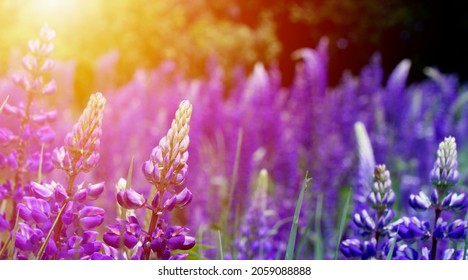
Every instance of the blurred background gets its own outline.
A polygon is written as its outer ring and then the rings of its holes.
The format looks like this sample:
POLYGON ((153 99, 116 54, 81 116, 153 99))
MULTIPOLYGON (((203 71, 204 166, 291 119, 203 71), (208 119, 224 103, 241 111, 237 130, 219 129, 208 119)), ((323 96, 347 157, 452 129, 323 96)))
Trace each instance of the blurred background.
MULTIPOLYGON (((375 163, 387 163, 397 195, 396 213, 413 213, 406 203, 410 195, 429 188, 428 175, 434 163, 437 145, 447 136, 454 136, 459 146, 460 188, 468 184, 468 57, 465 53, 468 30, 468 13, 463 1, 343 0, 266 1, 146 0, 0 0, 0 93, 10 97, 7 104, 22 104, 23 92, 12 82, 11 75, 22 71, 21 57, 28 52, 27 41, 38 36, 38 32, 45 22, 56 32, 52 57, 57 65, 49 75, 57 82, 57 96, 38 98, 39 114, 45 108, 57 109, 58 121, 53 126, 58 142, 45 146, 44 162, 50 161, 50 152, 70 129, 87 102, 89 94, 98 90, 105 93, 107 101, 100 152, 100 167, 85 179, 96 182, 107 181, 106 198, 96 202, 107 210, 106 224, 115 220, 115 185, 127 173, 132 161, 139 167, 167 131, 180 100, 189 99, 195 109, 191 120, 190 145, 190 175, 187 183, 195 195, 190 209, 172 214, 172 222, 187 225, 202 236, 200 244, 210 245, 203 257, 214 258, 218 252, 213 248, 224 247, 246 253, 247 258, 281 258, 285 252, 302 179, 312 173, 312 191, 306 194, 299 227, 300 245, 295 258, 331 258, 342 236, 352 237, 351 228, 343 234, 335 230, 344 227, 347 205, 362 206, 375 163), (249 242, 257 238, 272 248, 268 257, 258 245, 249 242), (257 176, 264 167, 268 173, 261 188, 257 176), (356 123, 369 131, 355 129, 356 123), (243 220, 253 227, 241 227, 243 220), (223 239, 219 247, 220 231, 223 239)), ((134 172, 132 183, 136 190, 149 195, 146 180, 141 172, 134 172)), ((4 149, 5 161, 16 162, 16 150, 11 146, 4 149)), ((13 131, 18 128, 17 119, 9 117, 0 120, 13 131)), ((36 147, 32 146, 29 161, 34 163, 40 157, 36 147)), ((30 164, 31 173, 37 173, 30 164)))
POLYGON ((207 60, 214 59, 223 66, 227 86, 232 80, 234 69, 241 64, 250 73, 256 61, 262 61, 265 65, 278 64, 282 74, 282 83, 286 86, 292 82, 295 61, 291 60, 291 53, 300 48, 316 46, 322 36, 329 37, 329 84, 333 86, 339 83, 344 70, 349 69, 355 74, 367 63, 374 52, 381 52, 385 76, 405 57, 413 61, 408 82, 419 81, 424 78, 422 69, 427 66, 435 66, 445 73, 456 73, 462 81, 468 80, 468 57, 465 53, 466 45, 464 41, 468 34, 468 12, 463 1, 390 0, 386 1, 364 0, 355 1, 349 0, 222 1, 188 0, 159 1, 151 0, 117 0, 112 2, 100 0, 1 0, 0 5, 0 75, 5 75, 13 62, 26 49, 25 42, 36 35, 39 28, 46 22, 57 31, 54 56, 58 60, 73 60, 76 66, 75 90, 87 94, 98 86, 94 73, 101 59, 115 60, 117 72, 109 74, 116 86, 129 81, 137 68, 151 69, 168 59, 176 62, 179 70, 189 77, 205 76, 207 60))

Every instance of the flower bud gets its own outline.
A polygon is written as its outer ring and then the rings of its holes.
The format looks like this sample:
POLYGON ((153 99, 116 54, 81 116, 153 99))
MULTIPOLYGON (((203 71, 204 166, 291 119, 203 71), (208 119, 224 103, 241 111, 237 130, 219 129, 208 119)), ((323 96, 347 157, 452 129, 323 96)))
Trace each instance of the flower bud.
POLYGON ((125 208, 126 209, 136 209, 140 208, 144 206, 146 201, 144 197, 142 195, 131 189, 126 189, 126 190, 118 192, 117 195, 117 200, 121 207, 125 208))

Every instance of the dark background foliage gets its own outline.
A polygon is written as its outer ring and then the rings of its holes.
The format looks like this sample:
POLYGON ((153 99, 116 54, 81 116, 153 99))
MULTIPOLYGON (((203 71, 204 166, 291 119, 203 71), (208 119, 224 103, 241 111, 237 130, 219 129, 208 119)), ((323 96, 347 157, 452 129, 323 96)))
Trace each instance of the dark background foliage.
POLYGON ((0 2, 0 24, 2 31, 0 38, 0 74, 7 72, 12 49, 31 37, 44 22, 48 22, 58 32, 56 58, 77 60, 77 73, 80 78, 76 83, 78 92, 93 90, 93 71, 97 58, 112 50, 119 50, 118 74, 117 83, 122 84, 129 80, 137 68, 153 68, 166 59, 174 60, 187 76, 198 77, 206 74, 206 62, 214 56, 225 70, 227 80, 231 79, 234 66, 243 65, 249 72, 256 61, 261 61, 268 65, 273 62, 279 62, 285 86, 291 83, 295 62, 291 58, 291 53, 299 48, 315 46, 321 37, 326 36, 330 39, 330 85, 337 85, 344 70, 349 69, 355 74, 367 63, 374 52, 381 52, 386 76, 404 57, 412 60, 409 82, 424 79, 423 67, 434 66, 447 73, 456 73, 464 81, 468 79, 468 57, 465 53, 465 40, 468 34, 468 11, 464 1, 384 0, 345 0, 227 1, 179 0, 173 1, 127 0, 113 1, 112 5, 105 1, 64 1, 74 4, 58 6, 56 1, 18 0, 5 0, 0 2), (49 8, 45 5, 57 5, 49 8))

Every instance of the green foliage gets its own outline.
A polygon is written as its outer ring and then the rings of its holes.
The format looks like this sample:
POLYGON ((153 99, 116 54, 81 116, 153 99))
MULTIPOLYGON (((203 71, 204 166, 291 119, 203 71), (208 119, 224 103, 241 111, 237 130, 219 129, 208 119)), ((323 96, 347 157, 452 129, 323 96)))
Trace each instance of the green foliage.
POLYGON ((350 187, 348 188, 343 189, 342 196, 342 200, 340 204, 340 205, 344 205, 342 209, 341 210, 341 215, 340 222, 338 228, 338 233, 336 239, 336 246, 335 250, 334 259, 336 260, 338 259, 338 255, 339 247, 348 218, 350 209, 351 207, 351 203, 352 191, 350 187))
POLYGON ((3 1, 0 5, 0 23, 2 27, 0 38, 0 73, 7 71, 11 50, 21 42, 27 41, 46 21, 57 33, 54 56, 60 60, 75 60, 77 64, 77 75, 81 79, 77 82, 78 92, 87 87, 93 87, 96 64, 100 57, 112 50, 118 50, 117 72, 112 74, 118 76, 112 79, 118 84, 128 81, 137 68, 155 68, 164 60, 174 60, 179 70, 191 76, 200 76, 206 73, 206 64, 209 58, 215 57, 222 66, 227 77, 231 74, 236 65, 252 66, 258 61, 269 62, 276 58, 281 48, 275 32, 275 23, 266 11, 257 13, 260 19, 255 26, 249 26, 243 23, 216 17, 211 9, 210 4, 203 1, 180 1, 121 0, 110 2, 101 0, 69 2, 69 6, 45 7, 35 6, 28 1, 3 1))

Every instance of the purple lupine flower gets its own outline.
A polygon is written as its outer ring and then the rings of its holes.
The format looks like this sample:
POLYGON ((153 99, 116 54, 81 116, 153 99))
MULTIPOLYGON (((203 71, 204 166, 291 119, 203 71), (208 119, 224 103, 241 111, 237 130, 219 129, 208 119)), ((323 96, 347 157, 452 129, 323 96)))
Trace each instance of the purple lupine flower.
POLYGON ((459 194, 450 192, 450 193, 446 195, 446 197, 442 200, 441 205, 444 209, 451 210, 457 212, 458 212, 465 209, 467 205, 465 193, 459 194))
POLYGON ((254 194, 251 198, 251 203, 240 226, 240 230, 237 241, 235 239, 235 248, 237 252, 237 256, 231 256, 241 260, 246 259, 274 259, 280 248, 275 248, 274 243, 271 239, 272 238, 271 227, 272 227, 271 222, 266 214, 268 212, 267 205, 268 172, 264 169, 262 169, 258 177, 257 184, 257 188, 254 194))
MULTIPOLYGON (((183 187, 187 176, 188 164, 187 166, 189 138, 189 125, 192 109, 190 102, 184 100, 179 106, 167 135, 162 138, 158 146, 153 149, 149 159, 143 165, 142 170, 146 179, 154 185, 153 197, 147 198, 136 191, 119 183, 117 198, 119 205, 123 208, 122 215, 123 219, 119 219, 117 224, 108 227, 109 231, 105 233, 103 239, 109 247, 106 254, 110 257, 115 258, 149 259, 152 251, 156 253, 158 259, 184 259, 188 254, 180 254, 172 255, 172 250, 187 250, 195 246, 195 238, 190 236, 188 228, 177 226, 169 226, 163 218, 163 213, 168 213, 176 207, 181 208, 189 204, 192 199, 192 194, 189 189, 183 187), (147 231, 142 230, 136 217, 130 213, 134 210, 145 206, 152 211, 151 220, 147 231), (125 253, 124 244, 127 249, 132 250, 131 256, 125 253), (168 193, 173 194, 168 197, 168 193)), ((101 259, 100 254, 93 257, 101 259)))
POLYGON ((395 194, 392 189, 392 184, 390 178, 390 174, 385 165, 376 165, 374 172, 374 183, 372 186, 371 191, 367 199, 368 203, 371 207, 379 212, 384 209, 391 208, 394 203, 396 198, 395 194))
POLYGON ((121 207, 125 208, 126 209, 136 209, 140 208, 144 206, 146 202, 146 200, 142 195, 131 189, 126 189, 126 190, 118 192, 117 195, 117 200, 121 207))
MULTIPOLYGON (((445 260, 463 260, 464 254, 464 250, 462 249, 457 250, 450 248, 445 250, 444 250, 442 259, 445 260)), ((468 254, 468 251, 467 252, 468 254)))
POLYGON ((99 93, 92 96, 78 123, 74 126, 73 131, 65 137, 65 146, 54 150, 54 163, 56 167, 65 171, 68 176, 68 187, 66 188, 57 182, 45 183, 32 182, 29 187, 29 191, 33 196, 26 196, 18 206, 20 217, 26 222, 25 226, 31 227, 41 231, 42 235, 36 235, 33 253, 37 259, 88 258, 101 249, 101 243, 95 240, 95 235, 92 230, 97 228, 103 223, 105 210, 99 207, 86 205, 85 202, 97 199, 104 189, 104 183, 75 185, 76 176, 81 172, 87 172, 96 165, 99 154, 96 149, 98 148, 101 131, 101 123, 105 98, 99 93))
POLYGON ((435 225, 434 229, 431 236, 437 240, 441 240, 447 237, 447 223, 443 218, 439 217, 436 222, 435 225))
POLYGON ((431 172, 430 177, 432 184, 439 188, 446 188, 455 185, 458 181, 459 177, 459 173, 457 167, 458 163, 457 158, 457 149, 455 138, 451 137, 446 137, 444 141, 440 143, 439 148, 437 152, 437 159, 434 164, 434 167, 431 172))
POLYGON ((104 242, 110 246, 118 249, 122 247, 122 245, 126 246, 129 249, 133 249, 137 244, 141 238, 142 230, 137 218, 134 216, 128 216, 127 220, 117 219, 117 223, 108 226, 109 231, 104 234, 103 237, 104 242))
POLYGON ((373 181, 374 181, 367 198, 368 209, 363 209, 364 205, 360 206, 360 210, 356 210, 353 216, 353 222, 356 230, 361 237, 368 239, 374 244, 374 254, 371 256, 367 254, 357 254, 364 251, 359 249, 368 242, 368 240, 353 239, 349 239, 342 241, 340 247, 341 251, 346 258, 352 257, 366 259, 370 257, 375 258, 384 258, 386 255, 386 251, 394 223, 391 223, 395 215, 391 208, 395 201, 395 195, 391 187, 391 183, 390 174, 385 165, 376 165, 374 168, 373 181))
MULTIPOLYGON (((457 168, 457 154, 455 140, 453 137, 447 137, 440 145, 437 153, 438 157, 435 163, 430 177, 431 181, 435 187, 429 198, 423 191, 416 195, 410 195, 409 200, 409 205, 417 211, 424 212, 430 208, 434 210, 434 222, 432 231, 429 222, 421 221, 416 217, 404 217, 392 224, 392 231, 396 233, 400 239, 410 243, 419 240, 425 240, 431 237, 432 243, 428 259, 436 259, 441 250, 438 244, 448 238, 455 241, 465 239, 466 231, 466 221, 457 219, 449 224, 447 215, 442 215, 443 211, 457 212, 465 209, 467 205, 465 194, 459 194, 452 192, 448 192, 449 188, 456 184, 459 176, 457 168)), ((444 258, 446 257, 444 252, 444 258)))
MULTIPOLYGON (((418 195, 410 195, 409 203, 411 207, 417 211, 425 211, 432 206, 431 198, 430 200, 425 193, 421 191, 418 195)), ((433 200, 436 201, 438 200, 435 195, 433 200)))
MULTIPOLYGON (((144 163, 143 168, 143 172, 147 180, 153 184, 156 188, 156 196, 151 200, 152 212, 153 211, 147 237, 144 242, 144 258, 149 260, 150 254, 149 247, 145 244, 151 244, 153 251, 157 252, 158 258, 167 259, 173 249, 170 244, 180 244, 178 243, 164 243, 161 248, 158 246, 154 247, 153 243, 161 244, 157 240, 159 240, 163 234, 168 242, 174 233, 169 234, 161 228, 161 223, 158 223, 160 211, 172 209, 175 205, 184 206, 190 202, 192 195, 186 188, 182 190, 178 191, 178 187, 183 185, 187 174, 187 167, 189 138, 188 134, 189 130, 189 123, 192 111, 192 105, 186 100, 181 102, 171 126, 166 136, 161 139, 158 146, 153 149, 149 160, 144 163), (168 200, 164 201, 164 194, 167 190, 178 194, 172 197, 168 200)), ((186 250, 194 246, 196 240, 186 235, 189 230, 183 230, 177 236, 178 239, 183 239, 179 249, 186 250), (194 241, 186 243, 185 239, 194 241)))
POLYGON ((417 240, 425 240, 431 236, 429 223, 421 221, 416 217, 407 218, 409 217, 403 217, 392 223, 391 226, 395 232, 397 232, 399 237, 407 242, 413 242, 417 240))
POLYGON ((189 139, 188 135, 189 129, 188 123, 190 120, 192 109, 191 104, 187 101, 183 101, 180 105, 175 118, 166 136, 161 139, 158 146, 153 149, 149 160, 144 163, 143 168, 143 172, 147 180, 155 185, 158 190, 164 191, 171 186, 179 186, 183 184, 186 177, 188 166, 187 164, 189 139))
POLYGON ((370 241, 362 241, 358 239, 348 239, 341 242, 340 246, 340 250, 344 256, 348 259, 361 259, 366 260, 375 257, 377 253, 376 244, 377 243, 375 239, 371 239, 370 241))
POLYGON ((8 195, 7 199, 11 201, 12 206, 9 219, 12 227, 16 222, 15 210, 24 193, 24 187, 28 185, 34 173, 38 173, 37 162, 41 144, 43 152, 41 173, 52 171, 49 158, 48 146, 53 140, 55 135, 47 122, 34 122, 37 118, 43 114, 42 110, 37 111, 35 102, 41 95, 54 93, 56 89, 55 80, 49 78, 55 62, 49 57, 54 47, 52 41, 56 32, 44 25, 40 31, 39 39, 30 41, 28 45, 28 52, 22 59, 23 73, 13 75, 12 80, 25 94, 24 100, 12 100, 11 104, 5 103, 2 107, 2 113, 15 119, 12 126, 8 128, 0 128, 0 145, 6 146, 8 155, 0 155, 1 160, 0 167, 6 167, 10 169, 12 174, 12 188, 8 195), (13 102, 18 101, 16 106, 13 102))
POLYGON ((375 165, 375 161, 371 143, 365 127, 363 123, 357 122, 354 126, 358 147, 359 164, 358 171, 358 175, 354 195, 354 199, 357 204, 356 209, 363 207, 366 202, 366 196, 368 201, 371 194, 370 192, 373 187, 372 185, 373 183, 372 179, 374 174, 375 165))
POLYGON ((403 245, 396 246, 394 253, 392 257, 393 260, 414 260, 425 259, 425 255, 419 255, 418 251, 411 247, 407 244, 401 244, 403 245))
POLYGON ((458 219, 450 223, 447 227, 447 236, 452 240, 462 241, 464 242, 465 240, 467 224, 467 221, 466 221, 458 219))
POLYGON ((65 138, 65 146, 54 150, 52 159, 56 168, 64 170, 69 176, 75 176, 81 172, 89 172, 97 165, 99 158, 99 153, 97 150, 100 144, 101 129, 104 107, 106 100, 100 92, 91 95, 91 96, 87 106, 83 112, 79 120, 65 138))

